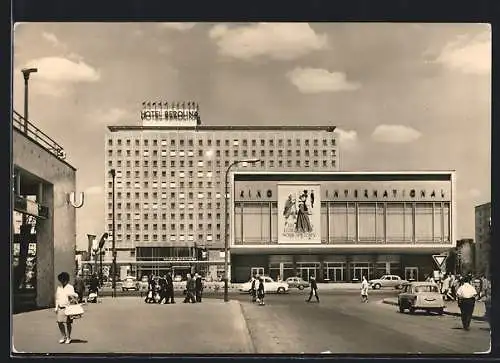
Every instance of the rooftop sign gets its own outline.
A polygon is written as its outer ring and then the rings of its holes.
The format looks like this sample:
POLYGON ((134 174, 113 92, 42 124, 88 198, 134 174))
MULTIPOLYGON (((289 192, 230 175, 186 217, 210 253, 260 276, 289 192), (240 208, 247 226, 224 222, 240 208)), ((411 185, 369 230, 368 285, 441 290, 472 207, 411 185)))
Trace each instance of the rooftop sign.
POLYGON ((191 101, 185 102, 148 102, 146 101, 142 103, 142 108, 140 112, 140 116, 143 126, 168 126, 173 127, 184 126, 182 127, 189 126, 196 127, 200 122, 199 105, 196 103, 191 101))

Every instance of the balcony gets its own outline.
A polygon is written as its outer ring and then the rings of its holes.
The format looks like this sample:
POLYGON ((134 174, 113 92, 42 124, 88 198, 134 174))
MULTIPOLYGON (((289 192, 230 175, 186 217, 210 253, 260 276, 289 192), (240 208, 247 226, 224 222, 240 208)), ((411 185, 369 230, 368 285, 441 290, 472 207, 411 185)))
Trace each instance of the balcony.
POLYGON ((14 110, 12 118, 13 126, 16 130, 23 134, 59 159, 64 161, 66 157, 63 147, 35 126, 14 110))

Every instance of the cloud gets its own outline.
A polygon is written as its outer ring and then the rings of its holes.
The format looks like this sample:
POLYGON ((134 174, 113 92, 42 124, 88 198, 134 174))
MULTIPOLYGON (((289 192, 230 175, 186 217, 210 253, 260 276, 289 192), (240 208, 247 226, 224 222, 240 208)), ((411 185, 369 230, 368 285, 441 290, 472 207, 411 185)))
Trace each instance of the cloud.
POLYGON ((491 37, 490 32, 486 32, 484 33, 472 38, 462 36, 451 42, 446 45, 435 61, 444 65, 454 70, 457 70, 469 74, 485 74, 487 75, 491 73, 492 52, 491 37))
POLYGON ((95 185, 97 186, 92 186, 85 189, 84 192, 85 195, 99 195, 103 193, 103 187, 101 186, 95 185))
POLYGON ((347 81, 345 73, 337 72, 329 72, 328 70, 315 68, 301 68, 299 67, 287 73, 287 77, 291 83, 297 87, 301 93, 307 93, 335 92, 342 91, 352 91, 360 88, 361 84, 347 81))
POLYGON ((197 23, 183 22, 175 22, 171 23, 161 23, 158 25, 162 28, 172 29, 175 30, 180 31, 182 32, 191 30, 196 24, 197 23))
POLYGON ((217 25, 212 28, 209 33, 209 37, 216 42, 221 55, 244 60, 250 60, 259 57, 268 57, 275 60, 290 60, 298 58, 311 52, 327 48, 328 44, 326 35, 319 35, 306 23, 259 23, 255 24, 233 27, 231 28, 226 25, 217 25))
POLYGON ((371 136, 373 140, 377 142, 388 143, 410 143, 415 141, 419 139, 422 134, 418 131, 410 127, 402 125, 389 125, 383 124, 376 127, 371 136))
POLYGON ((25 67, 34 67, 38 68, 38 72, 36 76, 38 79, 52 82, 65 83, 96 82, 100 80, 100 75, 98 71, 81 60, 77 61, 73 61, 69 59, 61 57, 46 57, 31 61, 25 67))
POLYGON ((357 143, 358 139, 358 135, 356 131, 354 130, 346 130, 339 128, 335 128, 335 132, 339 141, 339 144, 342 149, 352 149, 357 143))
POLYGON ((94 111, 90 115, 90 117, 93 121, 97 121, 102 124, 109 125, 120 123, 124 123, 128 120, 124 120, 131 117, 131 113, 127 110, 119 108, 111 108, 107 110, 94 111))
POLYGON ((55 34, 46 32, 43 32, 42 35, 43 38, 54 46, 57 46, 61 44, 55 34))

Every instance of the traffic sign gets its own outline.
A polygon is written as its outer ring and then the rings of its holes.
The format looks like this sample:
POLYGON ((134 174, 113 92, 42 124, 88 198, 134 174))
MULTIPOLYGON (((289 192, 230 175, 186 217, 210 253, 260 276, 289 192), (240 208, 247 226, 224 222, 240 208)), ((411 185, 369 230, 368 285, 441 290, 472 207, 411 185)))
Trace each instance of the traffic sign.
POLYGON ((433 258, 439 268, 441 269, 444 264, 445 260, 446 262, 447 256, 445 255, 432 255, 433 258))

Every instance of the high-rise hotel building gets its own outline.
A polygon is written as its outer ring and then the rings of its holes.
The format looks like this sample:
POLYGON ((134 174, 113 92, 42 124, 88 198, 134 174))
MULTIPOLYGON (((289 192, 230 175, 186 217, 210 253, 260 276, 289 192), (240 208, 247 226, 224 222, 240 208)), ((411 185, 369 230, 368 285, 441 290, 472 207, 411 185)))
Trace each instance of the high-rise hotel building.
POLYGON ((148 273, 162 274, 169 268, 174 268, 174 275, 183 275, 195 269, 214 278, 223 276, 224 244, 224 211, 225 173, 234 160, 259 159, 257 163, 242 163, 234 166, 230 171, 280 171, 284 172, 309 171, 334 171, 338 169, 338 152, 336 135, 333 126, 210 126, 200 124, 198 108, 177 107, 159 111, 149 110, 141 112, 142 126, 109 126, 105 142, 105 189, 106 207, 105 220, 107 231, 112 232, 112 216, 113 181, 109 170, 115 169, 115 220, 117 263, 122 272, 140 277, 148 273))

